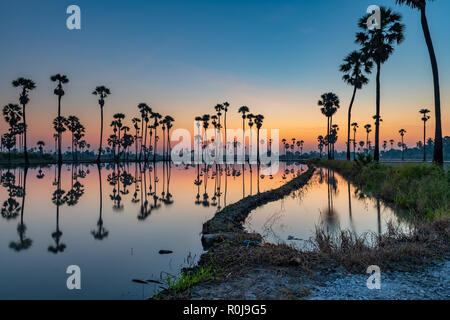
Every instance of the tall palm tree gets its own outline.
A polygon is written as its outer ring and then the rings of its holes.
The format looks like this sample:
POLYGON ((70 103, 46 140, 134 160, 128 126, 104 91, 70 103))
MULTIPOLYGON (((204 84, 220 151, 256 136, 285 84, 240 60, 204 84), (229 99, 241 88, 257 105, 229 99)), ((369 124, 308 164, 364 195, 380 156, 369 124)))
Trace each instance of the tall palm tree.
POLYGON ((350 137, 351 115, 352 108, 355 98, 356 92, 358 89, 362 89, 363 85, 367 84, 370 80, 364 74, 370 74, 373 66, 373 62, 365 55, 360 51, 353 51, 344 59, 344 63, 340 67, 340 71, 344 73, 343 78, 342 76, 343 81, 352 86, 353 86, 353 93, 348 110, 347 145, 347 160, 350 160, 350 137))
POLYGON ((260 130, 262 126, 264 118, 264 116, 260 114, 259 114, 255 116, 254 120, 257 130, 257 159, 258 165, 260 162, 260 138, 259 140, 260 134, 260 130))
POLYGON ((442 131, 441 116, 440 93, 439 75, 437 61, 426 15, 426 4, 431 0, 396 0, 397 4, 405 4, 410 7, 419 10, 421 15, 421 23, 424 35, 430 58, 432 68, 434 88, 435 110, 435 142, 434 147, 433 162, 439 165, 443 165, 443 152, 442 131))
POLYGON ((227 115, 228 109, 230 105, 228 102, 225 102, 221 105, 223 105, 224 117, 224 122, 225 140, 225 145, 224 143, 225 152, 224 154, 226 155, 227 137, 227 115))
MULTIPOLYGON (((61 100, 65 93, 63 89, 62 85, 67 83, 70 81, 69 80, 66 75, 57 74, 52 76, 51 76, 50 80, 53 82, 57 82, 57 86, 54 90, 54 94, 59 97, 58 98, 58 108, 57 119, 61 119, 61 100)), ((61 146, 62 142, 60 141, 62 140, 61 133, 63 132, 59 132, 58 135, 58 163, 62 163, 62 155, 61 146)))
POLYGON ((318 138, 318 144, 319 142, 318 146, 320 158, 322 158, 322 151, 325 143, 324 138, 322 135, 319 135, 318 138))
POLYGON ((121 132, 123 125, 122 121, 125 117, 126 116, 122 113, 117 113, 113 115, 118 131, 117 144, 118 148, 117 153, 118 157, 117 160, 120 161, 120 155, 121 137, 121 132))
POLYGON ((159 122, 162 117, 162 115, 158 113, 155 113, 151 112, 151 118, 155 119, 154 120, 154 125, 153 123, 154 129, 154 143, 153 158, 153 162, 157 161, 156 160, 157 144, 158 139, 157 134, 157 127, 159 126, 159 122))
POLYGON ((366 135, 367 133, 366 140, 366 145, 368 149, 369 154, 370 152, 369 135, 372 130, 371 128, 371 124, 367 124, 363 127, 366 129, 366 135))
POLYGON ((134 138, 135 146, 135 161, 139 160, 138 159, 138 141, 139 133, 140 127, 139 129, 139 124, 141 121, 141 119, 134 117, 132 120, 133 125, 135 129, 135 134, 134 138))
POLYGON ((36 88, 36 84, 32 80, 23 78, 22 77, 12 82, 13 87, 21 87, 22 90, 20 94, 19 100, 22 107, 24 141, 23 145, 24 155, 25 164, 29 164, 27 149, 27 133, 26 114, 25 109, 26 111, 26 106, 29 102, 29 95, 28 95, 30 91, 36 88))
POLYGON ((404 159, 404 151, 405 147, 404 140, 404 136, 407 131, 404 129, 400 129, 399 132, 401 136, 401 141, 402 139, 401 143, 402 153, 402 162, 404 159))
MULTIPOLYGON (((142 154, 144 151, 144 159, 147 160, 147 133, 148 123, 150 118, 152 114, 152 109, 145 103, 141 103, 137 106, 140 112, 142 121, 141 142, 141 148, 139 158, 140 161, 142 158, 142 154)), ((151 140, 149 144, 151 145, 151 140)))
POLYGON ((245 160, 245 125, 246 113, 250 112, 249 111, 249 108, 246 106, 242 106, 238 109, 238 113, 242 113, 242 117, 243 131, 243 142, 242 140, 243 145, 244 157, 244 162, 245 160))
MULTIPOLYGON (((332 125, 332 119, 333 115, 337 112, 337 110, 340 106, 340 102, 338 96, 332 92, 328 92, 321 95, 321 100, 318 101, 318 106, 322 107, 321 108, 321 111, 324 116, 327 117, 327 137, 324 139, 329 140, 330 138, 331 131, 332 125)), ((328 159, 331 159, 330 145, 329 143, 327 147, 328 149, 328 159)))
POLYGON ((431 117, 427 114, 430 113, 430 110, 424 108, 419 111, 419 113, 423 115, 422 119, 421 119, 424 123, 424 137, 423 144, 424 154, 423 161, 426 162, 426 123, 430 118, 431 117))
POLYGON ((400 23, 401 19, 402 19, 400 14, 393 12, 390 8, 381 7, 381 21, 376 21, 380 28, 369 29, 367 24, 370 14, 366 15, 360 19, 358 26, 363 31, 357 33, 355 42, 361 44, 363 53, 375 62, 377 70, 376 79, 376 114, 375 137, 374 161, 379 161, 380 112, 381 96, 380 75, 381 77, 381 65, 385 63, 393 52, 395 44, 400 44, 404 39, 404 25, 400 23))
POLYGON ((172 124, 175 120, 172 116, 168 115, 166 115, 164 119, 166 123, 167 131, 167 160, 168 160, 172 159, 170 157, 171 149, 170 130, 173 126, 173 124, 172 124))
POLYGON ((101 124, 100 141, 98 155, 97 159, 97 163, 100 163, 102 150, 102 146, 103 128, 103 108, 105 104, 105 99, 108 95, 112 94, 111 93, 110 89, 105 87, 106 86, 97 86, 93 92, 91 93, 94 95, 98 96, 99 98, 98 102, 100 107, 101 113, 101 124))
POLYGON ((389 142, 391 146, 391 151, 393 148, 393 146, 395 141, 392 139, 390 139, 389 142))
POLYGON ((354 153, 354 161, 356 158, 356 132, 358 127, 359 129, 359 126, 357 122, 353 122, 351 125, 353 128, 353 143, 354 151, 353 149, 354 153))

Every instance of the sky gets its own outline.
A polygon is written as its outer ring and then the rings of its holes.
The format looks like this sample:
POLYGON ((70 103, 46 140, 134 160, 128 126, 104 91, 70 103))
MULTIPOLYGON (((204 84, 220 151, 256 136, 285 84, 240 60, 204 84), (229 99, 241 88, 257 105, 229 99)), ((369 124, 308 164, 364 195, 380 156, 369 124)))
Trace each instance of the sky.
MULTIPOLYGON (((395 5, 395 0, 302 0, 292 1, 240 0, 178 1, 60 0, 24 1, 0 0, 0 72, 0 104, 17 103, 19 92, 10 82, 20 76, 32 78, 38 86, 31 94, 27 112, 29 144, 34 145, 39 140, 46 141, 48 147, 53 146, 51 123, 57 113, 57 98, 53 93, 54 85, 49 78, 56 73, 66 74, 69 78, 62 104, 62 115, 77 115, 87 129, 86 140, 93 146, 98 145, 100 113, 96 97, 91 94, 96 85, 106 85, 113 92, 107 99, 105 109, 105 125, 109 124, 114 113, 121 112, 127 115, 125 122, 131 127, 131 119, 138 115, 137 106, 140 102, 148 103, 154 111, 175 117, 174 129, 185 128, 192 131, 194 116, 213 112, 214 105, 227 101, 231 104, 228 120, 228 128, 240 128, 242 121, 236 110, 243 105, 248 106, 252 113, 265 115, 263 128, 280 130, 280 138, 304 140, 306 149, 316 148, 317 135, 326 133, 326 120, 316 103, 322 93, 332 91, 340 97, 341 107, 333 119, 341 128, 337 147, 342 149, 346 140, 347 110, 353 89, 342 81, 339 66, 346 55, 359 47, 354 42, 358 19, 364 15, 368 6, 373 4, 389 6, 402 14, 406 30, 406 39, 382 67, 381 74, 382 114, 381 140, 399 139, 398 129, 407 129, 405 142, 412 146, 423 137, 423 127, 418 110, 425 107, 433 111, 428 126, 429 137, 434 137, 434 104, 431 68, 417 10, 395 5), (81 8, 81 30, 69 30, 66 26, 66 8, 74 3, 81 8)), ((450 116, 448 110, 450 99, 450 40, 448 36, 450 0, 429 3, 427 14, 439 64, 444 135, 449 135, 450 116)), ((357 93, 352 119, 361 125, 372 123, 375 112, 375 78, 372 74, 370 83, 357 93)), ((0 120, 0 133, 6 132, 7 124, 0 120)), ((362 129, 358 130, 357 140, 366 140, 362 129)))

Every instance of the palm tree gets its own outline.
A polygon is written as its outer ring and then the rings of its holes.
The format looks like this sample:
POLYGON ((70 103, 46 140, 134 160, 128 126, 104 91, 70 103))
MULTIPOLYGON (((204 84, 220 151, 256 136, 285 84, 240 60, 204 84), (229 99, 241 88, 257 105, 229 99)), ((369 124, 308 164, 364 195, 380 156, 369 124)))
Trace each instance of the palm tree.
POLYGON ((101 111, 101 124, 100 141, 98 155, 97 159, 97 163, 100 163, 100 159, 102 151, 102 147, 103 127, 103 108, 105 104, 105 99, 108 95, 112 94, 111 93, 110 89, 105 87, 106 86, 97 86, 95 90, 91 93, 94 95, 99 96, 99 100, 98 101, 101 111))
POLYGON ((117 113, 113 115, 114 120, 115 119, 114 123, 115 121, 118 131, 118 135, 117 139, 118 143, 117 142, 118 147, 117 154, 118 155, 117 160, 120 161, 120 154, 121 136, 121 132, 123 124, 122 121, 125 117, 126 116, 122 113, 117 113))
POLYGON ((390 139, 389 142, 391 146, 391 151, 393 148, 393 146, 395 141, 392 139, 390 139))
MULTIPOLYGON (((52 76, 51 76, 50 80, 53 82, 58 82, 57 86, 54 90, 54 94, 58 96, 58 114, 57 112, 58 119, 61 119, 61 100, 65 93, 63 89, 62 84, 65 84, 69 82, 69 80, 66 75, 57 74, 52 76)), ((62 163, 61 141, 61 132, 59 132, 58 135, 58 163, 62 163)))
MULTIPOLYGON (((137 106, 141 114, 142 123, 141 140, 141 147, 140 151, 139 160, 141 160, 142 156, 142 152, 144 152, 144 159, 147 160, 147 133, 148 123, 150 118, 152 114, 152 109, 145 103, 141 103, 137 106)), ((151 140, 149 144, 151 145, 151 140)))
POLYGON ((132 120, 133 125, 135 129, 135 134, 134 138, 135 146, 135 161, 139 160, 138 159, 138 138, 140 127, 139 129, 139 124, 141 121, 139 118, 135 117, 132 120))
POLYGON ((159 126, 159 122, 162 117, 162 115, 158 113, 155 113, 151 112, 151 118, 155 119, 154 120, 154 125, 153 123, 154 131, 154 143, 153 158, 153 162, 157 161, 156 160, 157 144, 158 139, 157 134, 157 127, 159 126))
POLYGON ((404 159, 404 151, 405 147, 404 140, 404 136, 406 132, 406 130, 404 129, 400 129, 399 132, 400 133, 402 142, 401 141, 402 155, 402 162, 404 159))
POLYGON ((430 110, 426 109, 422 109, 418 112, 423 115, 422 119, 421 119, 424 123, 424 138, 423 142, 424 156, 423 161, 426 162, 426 123, 430 118, 431 117, 427 114, 430 113, 430 110))
POLYGON ((260 162, 260 138, 259 140, 260 134, 260 129, 261 129, 264 118, 264 116, 260 114, 259 114, 255 116, 254 120, 257 130, 257 159, 258 165, 260 162))
POLYGON ((242 113, 242 117, 243 131, 243 142, 242 140, 243 145, 244 157, 244 162, 245 160, 245 125, 246 113, 250 112, 249 111, 249 108, 246 106, 242 106, 238 109, 238 113, 242 113))
POLYGON ((359 129, 359 126, 357 122, 354 122, 350 125, 353 127, 353 131, 354 135, 353 138, 354 154, 354 161, 356 158, 356 132, 358 127, 359 129))
POLYGON ((170 140, 170 130, 173 126, 174 118, 169 115, 166 115, 164 119, 166 123, 167 131, 167 160, 170 160, 171 147, 170 140))
POLYGON ((204 137, 204 147, 206 147, 207 141, 207 135, 206 130, 207 130, 209 126, 210 116, 209 114, 204 114, 202 117, 203 127, 205 132, 204 137))
POLYGON ((427 0, 396 0, 397 4, 406 4, 412 8, 420 10, 421 18, 421 23, 424 35, 430 58, 432 68, 434 88, 435 110, 436 125, 435 126, 435 140, 434 149, 433 162, 439 165, 443 166, 443 154, 442 131, 441 117, 440 94, 439 75, 437 61, 426 15, 426 8, 427 0))
POLYGON ((227 137, 227 115, 228 109, 230 105, 228 102, 225 102, 221 105, 223 106, 224 116, 224 121, 225 139, 225 146, 224 144, 225 151, 225 155, 226 155, 227 137))
POLYGON ((366 143, 368 150, 369 154, 370 152, 369 138, 369 134, 372 130, 371 131, 371 126, 370 124, 366 124, 364 127, 366 130, 366 135, 367 133, 366 139, 366 143))
POLYGON ((381 6, 381 21, 376 21, 380 28, 369 29, 366 23, 370 16, 370 14, 366 15, 360 19, 358 26, 363 31, 356 34, 356 43, 359 43, 362 47, 363 53, 375 62, 377 68, 376 83, 376 114, 375 137, 374 161, 379 161, 379 135, 380 130, 379 126, 380 112, 380 101, 381 97, 380 88, 380 79, 381 65, 387 61, 394 50, 394 44, 400 44, 404 39, 404 25, 400 23, 401 19, 401 15, 392 11, 392 10, 381 6))
POLYGON ((249 131, 250 129, 249 140, 249 157, 248 161, 250 162, 250 154, 251 154, 253 150, 252 137, 252 128, 255 123, 255 122, 252 120, 256 118, 255 117, 252 113, 248 113, 246 117, 249 121, 248 120, 249 131))
POLYGON ((25 164, 29 164, 27 149, 27 133, 26 114, 25 110, 28 103, 30 99, 28 95, 30 91, 36 88, 35 84, 32 80, 23 78, 22 77, 12 82, 13 87, 21 87, 22 90, 20 94, 19 101, 22 106, 22 110, 24 139, 24 143, 23 147, 25 164))
MULTIPOLYGON (((340 106, 340 102, 338 96, 332 92, 328 92, 321 95, 321 100, 318 101, 318 105, 319 107, 320 105, 322 114, 326 116, 327 118, 327 135, 326 139, 328 139, 329 140, 331 132, 332 124, 332 119, 333 115, 337 112, 337 110, 340 106)), ((328 159, 331 159, 330 144, 328 144, 328 159)))
POLYGON ((319 142, 318 146, 320 158, 322 158, 322 151, 325 143, 324 138, 322 135, 319 135, 318 138, 318 142, 319 142))
POLYGON ((348 111, 348 119, 347 142, 347 160, 350 160, 350 137, 351 115, 352 108, 357 90, 362 89, 363 85, 367 84, 370 80, 364 74, 370 74, 373 66, 373 62, 366 57, 361 51, 353 51, 344 59, 344 63, 340 67, 340 71, 344 73, 342 78, 344 82, 352 86, 353 86, 353 92, 348 111))
POLYGON ((45 142, 41 140, 37 142, 37 144, 41 154, 42 157, 43 154, 43 147, 45 146, 45 142))

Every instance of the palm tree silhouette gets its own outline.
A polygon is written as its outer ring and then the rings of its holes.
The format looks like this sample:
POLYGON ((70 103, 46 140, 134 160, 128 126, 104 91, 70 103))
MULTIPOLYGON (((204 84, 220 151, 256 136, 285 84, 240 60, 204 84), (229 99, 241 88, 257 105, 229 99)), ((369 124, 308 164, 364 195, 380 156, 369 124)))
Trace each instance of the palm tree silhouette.
POLYGON ((254 120, 257 130, 257 162, 259 165, 260 161, 260 138, 259 140, 260 134, 260 129, 261 129, 264 118, 264 116, 260 114, 259 114, 255 116, 255 120, 254 120))
POLYGON ((322 152, 325 142, 324 143, 324 138, 321 134, 320 136, 319 134, 318 139, 319 145, 318 143, 319 155, 321 159, 322 157, 322 152))
POLYGON ((435 142, 434 147, 433 162, 439 165, 443 165, 443 149, 441 116, 440 93, 439 77, 437 61, 431 36, 426 15, 426 8, 427 0, 396 0, 397 4, 404 4, 420 11, 421 17, 421 23, 424 35, 430 58, 432 68, 434 88, 435 110, 436 125, 435 126, 435 142))
POLYGON ((375 28, 371 31, 367 26, 367 21, 372 14, 368 14, 361 18, 358 24, 359 28, 363 31, 357 33, 355 42, 361 44, 363 53, 375 62, 377 68, 376 83, 376 115, 374 160, 379 162, 379 137, 380 101, 381 97, 380 90, 380 79, 381 65, 387 61, 394 50, 394 44, 400 44, 404 39, 404 25, 400 23, 401 19, 401 15, 394 12, 389 8, 381 7, 381 21, 377 21, 379 28, 375 28))
POLYGON ((134 138, 135 146, 135 161, 139 160, 138 159, 138 143, 139 133, 140 127, 139 129, 139 124, 141 121, 139 118, 135 117, 132 120, 133 125, 135 129, 135 134, 134 138))
POLYGON ((404 140, 404 136, 406 132, 406 130, 404 129, 400 129, 399 132, 400 133, 402 142, 401 141, 402 155, 402 162, 404 159, 404 151, 405 147, 404 140))
POLYGON ((153 123, 154 131, 154 143, 153 158, 153 162, 156 162, 157 142, 158 140, 157 133, 157 127, 159 126, 159 122, 162 117, 162 115, 158 113, 154 113, 152 111, 151 116, 154 120, 154 125, 153 123))
POLYGON ((112 94, 111 93, 110 89, 105 87, 106 86, 97 86, 95 90, 91 93, 94 95, 99 96, 99 100, 98 101, 101 111, 101 120, 100 141, 98 155, 97 159, 97 163, 100 163, 102 151, 102 147, 103 127, 103 108, 105 104, 105 99, 108 95, 112 94))
POLYGON ((43 154, 43 147, 45 146, 45 142, 41 140, 37 142, 38 147, 40 151, 41 157, 43 154))
POLYGON ((173 123, 175 121, 173 117, 169 115, 166 115, 164 119, 166 124, 167 130, 167 159, 169 162, 171 158, 170 156, 171 150, 171 146, 170 141, 171 143, 170 136, 170 130, 173 126, 172 122, 173 123))
POLYGON ((221 105, 223 106, 224 116, 224 122, 225 140, 225 145, 224 143, 225 153, 224 153, 226 156, 226 150, 227 142, 227 113, 230 106, 231 105, 227 102, 225 102, 221 105))
POLYGON ((395 141, 392 139, 390 139, 389 142, 391 146, 391 151, 393 148, 393 146, 395 141))
POLYGON ((424 154, 423 161, 426 162, 426 123, 430 118, 431 117, 427 114, 430 113, 430 110, 426 109, 422 109, 418 112, 423 115, 421 119, 424 123, 424 137, 423 144, 424 154))
MULTIPOLYGON (((327 118, 327 135, 326 139, 329 140, 330 138, 331 131, 332 125, 332 118, 335 113, 336 113, 340 103, 339 99, 337 95, 331 92, 329 92, 321 95, 321 100, 318 101, 318 105, 319 107, 320 105, 322 114, 326 116, 327 118)), ((331 159, 330 144, 328 144, 328 159, 331 159)))
MULTIPOLYGON (((140 161, 142 158, 142 154, 144 151, 144 159, 147 160, 147 132, 148 124, 150 117, 152 114, 152 109, 145 103, 141 103, 137 106, 141 114, 142 125, 141 138, 141 148, 139 158, 140 161)), ((151 145, 151 140, 150 143, 151 145)))
POLYGON ((367 133, 366 140, 366 145, 368 149, 369 154, 370 153, 369 140, 369 135, 372 130, 371 129, 371 124, 367 124, 363 127, 366 129, 366 135, 367 133))
POLYGON ((120 161, 120 155, 121 137, 121 132, 123 125, 122 120, 125 119, 125 115, 122 113, 117 113, 113 115, 113 117, 115 120, 113 122, 117 127, 118 134, 117 139, 117 146, 118 148, 117 153, 117 157, 116 161, 120 161))
POLYGON ((243 140, 242 140, 244 155, 244 162, 245 160, 245 125, 246 113, 250 112, 249 111, 249 108, 246 106, 242 106, 238 109, 238 113, 242 113, 242 117, 243 131, 243 140))
POLYGON ((23 127, 24 139, 23 144, 24 156, 25 164, 29 164, 28 154, 27 149, 27 135, 26 112, 26 106, 30 100, 28 95, 30 91, 36 88, 35 84, 32 80, 23 78, 22 77, 12 82, 13 87, 21 87, 22 90, 20 94, 19 100, 22 107, 23 127))
POLYGON ((363 85, 367 84, 370 80, 363 73, 370 74, 373 66, 373 62, 366 57, 361 51, 353 51, 344 59, 344 63, 340 67, 340 71, 344 73, 343 78, 342 76, 343 81, 350 85, 354 88, 352 96, 348 110, 348 119, 347 142, 347 160, 350 160, 350 137, 351 115, 352 108, 355 98, 356 92, 358 89, 362 89, 363 85))
POLYGON ((358 127, 359 129, 359 126, 357 122, 353 122, 351 125, 353 128, 353 135, 354 133, 353 137, 354 157, 354 161, 356 158, 356 132, 358 127))
MULTIPOLYGON (((58 96, 58 111, 57 115, 58 119, 61 119, 61 100, 65 93, 63 89, 62 84, 65 84, 69 82, 69 80, 66 75, 57 74, 52 76, 51 76, 50 80, 53 82, 57 82, 57 86, 54 90, 54 94, 58 96)), ((61 141, 61 132, 59 132, 58 135, 58 163, 62 163, 61 141)))

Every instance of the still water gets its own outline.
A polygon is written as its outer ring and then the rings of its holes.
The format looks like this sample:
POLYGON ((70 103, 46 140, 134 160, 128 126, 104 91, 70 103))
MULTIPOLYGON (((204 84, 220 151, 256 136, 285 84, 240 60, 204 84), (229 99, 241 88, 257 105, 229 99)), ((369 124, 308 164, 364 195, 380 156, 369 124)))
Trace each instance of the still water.
POLYGON ((304 249, 308 244, 307 240, 314 234, 316 227, 324 228, 327 232, 336 234, 341 230, 349 230, 358 235, 371 232, 376 234, 380 234, 386 231, 387 223, 391 222, 403 229, 407 229, 408 223, 397 214, 389 207, 379 200, 364 196, 358 189, 337 173, 328 169, 318 169, 305 187, 300 190, 294 192, 289 196, 279 201, 270 203, 252 211, 246 221, 245 227, 249 231, 255 231, 261 234, 266 241, 274 243, 285 243, 304 249))
POLYGON ((0 200, 1 209, 0 226, 0 299, 139 299, 153 295, 158 285, 143 287, 131 279, 145 280, 165 278, 167 274, 177 275, 181 268, 196 262, 203 250, 200 239, 201 225, 223 207, 246 196, 278 187, 296 175, 307 169, 306 166, 280 164, 281 170, 272 176, 261 175, 257 169, 239 165, 224 167, 185 167, 158 163, 156 167, 131 164, 118 166, 104 166, 99 170, 96 165, 63 166, 59 171, 57 166, 27 169, 1 169, 0 200), (66 271, 69 265, 78 265, 81 270, 81 290, 68 290, 66 284, 69 275, 66 271), (172 254, 159 254, 159 250, 172 250, 172 254))

